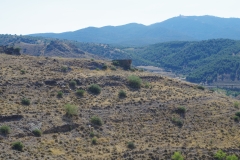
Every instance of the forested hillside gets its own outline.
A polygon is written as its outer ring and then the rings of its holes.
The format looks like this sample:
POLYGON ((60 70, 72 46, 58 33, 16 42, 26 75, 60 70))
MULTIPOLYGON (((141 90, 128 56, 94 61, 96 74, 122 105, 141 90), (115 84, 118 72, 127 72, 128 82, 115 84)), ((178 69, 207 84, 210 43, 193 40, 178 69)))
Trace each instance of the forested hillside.
POLYGON ((220 78, 224 78, 225 75, 230 75, 231 80, 239 80, 240 78, 239 63, 240 65, 240 41, 237 41, 225 39, 217 39, 213 40, 190 42, 172 42, 155 44, 150 46, 136 49, 131 54, 136 54, 143 59, 150 61, 156 65, 165 68, 170 69, 174 72, 178 73, 185 74, 188 81, 195 82, 206 82, 210 83, 220 78))

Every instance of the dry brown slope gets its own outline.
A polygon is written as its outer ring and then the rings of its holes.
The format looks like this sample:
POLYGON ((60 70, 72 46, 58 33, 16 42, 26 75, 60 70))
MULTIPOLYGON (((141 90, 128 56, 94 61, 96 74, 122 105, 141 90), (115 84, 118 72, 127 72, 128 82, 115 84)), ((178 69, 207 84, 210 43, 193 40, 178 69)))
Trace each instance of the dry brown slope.
POLYGON ((7 136, 2 136, 0 143, 1 154, 0 159, 169 159, 174 151, 181 151, 186 159, 212 159, 214 153, 221 148, 229 154, 233 153, 239 156, 239 146, 240 142, 239 133, 239 123, 234 122, 232 118, 237 110, 233 105, 234 100, 207 90, 200 90, 195 86, 191 84, 148 73, 136 71, 137 72, 124 71, 119 68, 115 71, 110 69, 97 71, 96 68, 101 68, 105 62, 110 67, 110 62, 98 61, 93 61, 85 59, 71 59, 22 56, 11 56, 0 53, 0 102, 1 116, 20 115, 24 118, 1 119, 0 126, 7 125, 11 127, 11 133, 7 136), (144 83, 149 82, 149 89, 143 85, 140 90, 129 87, 127 79, 128 75, 137 75, 141 77, 144 83), (68 103, 78 106, 78 114, 72 118, 66 117, 64 107, 68 103), (89 85, 98 83, 102 89, 101 95, 94 95, 87 91, 89 85), (23 152, 19 152, 11 149, 11 142, 20 141, 25 145, 23 152), (91 124, 90 119, 94 114, 102 118, 104 124, 99 127, 91 124), (40 137, 34 137, 31 131, 34 127, 38 127, 45 133, 40 137), (180 105, 185 106, 187 110, 185 114, 176 114, 175 109, 180 105), (97 134, 97 145, 92 144, 90 135, 91 131, 97 134), (78 88, 86 90, 86 94, 82 98, 75 95, 78 88), (118 98, 118 90, 126 90, 127 98, 122 99, 118 98), (27 106, 21 105, 21 99, 25 97, 29 99, 31 104, 27 106), (180 119, 183 123, 182 128, 172 122, 173 118, 180 119), (127 148, 127 142, 134 141, 136 148, 132 150, 127 148), (78 82, 76 88, 70 88, 68 84, 73 79, 78 82), (66 73, 60 71, 63 65, 69 68, 66 73), (56 96, 58 91, 63 91, 63 99, 56 96), (51 80, 52 85, 46 85, 46 80, 51 80), (22 75, 21 70, 27 72, 22 75))

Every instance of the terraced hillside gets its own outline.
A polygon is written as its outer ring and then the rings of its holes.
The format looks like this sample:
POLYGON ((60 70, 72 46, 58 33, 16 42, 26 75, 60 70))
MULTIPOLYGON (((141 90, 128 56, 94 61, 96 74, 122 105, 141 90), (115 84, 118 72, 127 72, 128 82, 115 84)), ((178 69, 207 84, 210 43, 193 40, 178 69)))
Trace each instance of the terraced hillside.
POLYGON ((185 159, 213 159, 216 152, 221 149, 229 155, 233 154, 240 156, 239 150, 240 144, 240 126, 235 116, 235 122, 233 118, 238 109, 238 103, 228 97, 216 93, 195 85, 140 71, 126 71, 114 66, 109 62, 84 59, 72 59, 22 56, 13 56, 0 54, 0 107, 1 111, 0 126, 9 129, 1 130, 0 145, 1 152, 0 159, 56 159, 60 160, 83 159, 170 159, 174 152, 179 151, 185 159), (141 86, 133 85, 128 78, 132 75, 140 77, 142 81, 141 86), (24 146, 21 151, 12 148, 12 144, 17 141, 21 142, 24 146), (91 84, 97 84, 101 88, 90 89, 91 84), (120 89, 127 96, 119 96, 120 89))

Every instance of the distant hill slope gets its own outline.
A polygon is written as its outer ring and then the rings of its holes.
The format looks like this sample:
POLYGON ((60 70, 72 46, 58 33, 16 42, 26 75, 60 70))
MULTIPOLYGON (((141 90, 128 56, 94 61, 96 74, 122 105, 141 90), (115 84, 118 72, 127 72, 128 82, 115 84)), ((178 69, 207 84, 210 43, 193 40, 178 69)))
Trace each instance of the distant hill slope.
POLYGON ((240 18, 222 18, 210 16, 177 16, 179 17, 174 17, 159 23, 157 23, 147 26, 140 24, 133 23, 120 26, 107 26, 99 28, 91 27, 86 28, 71 32, 66 32, 57 34, 51 33, 47 33, 33 34, 29 36, 36 36, 56 38, 62 39, 75 40, 81 42, 85 42, 104 43, 111 44, 134 45, 144 45, 170 41, 180 41, 199 40, 203 40, 221 38, 225 38, 239 40, 240 34, 240 18))
POLYGON ((174 72, 184 74, 187 76, 187 80, 193 82, 201 82, 212 83, 218 81, 240 81, 240 41, 231 40, 227 39, 212 39, 214 40, 201 41, 197 42, 193 41, 187 42, 169 42, 156 44, 141 48, 136 49, 131 53, 137 55, 142 59, 148 61, 157 66, 170 69, 174 72))

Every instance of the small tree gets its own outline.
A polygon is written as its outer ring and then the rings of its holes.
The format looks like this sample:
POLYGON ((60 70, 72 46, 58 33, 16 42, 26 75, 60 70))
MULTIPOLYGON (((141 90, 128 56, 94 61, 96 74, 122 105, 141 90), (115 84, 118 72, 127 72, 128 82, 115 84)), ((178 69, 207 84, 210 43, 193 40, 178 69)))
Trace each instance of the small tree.
POLYGON ((66 113, 66 115, 71 117, 72 116, 78 115, 77 114, 77 107, 75 105, 67 104, 64 106, 66 113))
POLYGON ((180 152, 174 152, 174 154, 171 158, 173 159, 171 160, 184 160, 184 158, 181 154, 180 152))
POLYGON ((141 86, 142 81, 141 78, 137 77, 139 76, 131 75, 133 76, 129 76, 128 79, 129 85, 133 88, 140 88, 141 86))
POLYGON ((221 150, 219 150, 215 153, 214 157, 219 160, 224 160, 226 156, 226 153, 221 150))
POLYGON ((64 92, 60 91, 57 93, 57 97, 62 98, 63 97, 63 93, 64 92))

